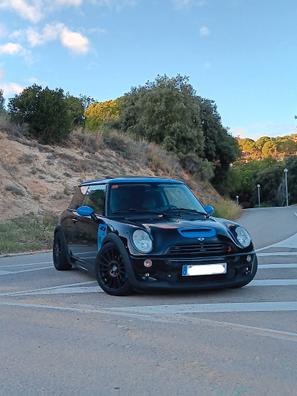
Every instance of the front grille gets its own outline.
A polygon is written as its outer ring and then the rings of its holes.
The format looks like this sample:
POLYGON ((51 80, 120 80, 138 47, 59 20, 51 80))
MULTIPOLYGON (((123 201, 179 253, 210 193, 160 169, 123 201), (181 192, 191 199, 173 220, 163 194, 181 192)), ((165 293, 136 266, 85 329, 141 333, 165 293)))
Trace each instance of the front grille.
POLYGON ((223 243, 198 243, 200 244, 182 245, 176 245, 169 248, 168 253, 169 255, 178 256, 196 256, 221 255, 225 255, 227 252, 227 245, 223 243))

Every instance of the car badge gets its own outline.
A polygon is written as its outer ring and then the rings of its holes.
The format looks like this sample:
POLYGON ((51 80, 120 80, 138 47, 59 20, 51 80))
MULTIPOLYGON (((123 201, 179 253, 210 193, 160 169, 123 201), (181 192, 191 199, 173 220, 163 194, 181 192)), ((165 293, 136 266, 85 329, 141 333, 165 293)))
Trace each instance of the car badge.
POLYGON ((203 237, 199 237, 198 240, 202 242, 203 241, 206 239, 203 237))

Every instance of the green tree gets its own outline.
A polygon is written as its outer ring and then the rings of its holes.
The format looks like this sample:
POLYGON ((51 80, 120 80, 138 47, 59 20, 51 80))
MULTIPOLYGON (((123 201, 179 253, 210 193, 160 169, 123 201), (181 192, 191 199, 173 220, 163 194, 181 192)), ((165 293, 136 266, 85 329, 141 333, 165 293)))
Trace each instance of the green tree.
POLYGON ((264 158, 272 157, 276 157, 277 150, 277 146, 275 142, 271 140, 270 140, 265 143, 264 144, 262 148, 262 154, 264 158))
MULTIPOLYGON (((281 204, 279 201, 279 196, 278 192, 282 181, 283 171, 283 167, 281 163, 276 163, 272 166, 268 167, 264 169, 258 173, 255 182, 261 185, 261 199, 263 203, 267 204, 272 206, 281 204)), ((257 195, 255 188, 251 201, 255 205, 257 201, 257 195)))
POLYGON ((240 149, 237 140, 231 136, 228 132, 222 125, 220 116, 217 110, 217 107, 214 101, 208 99, 200 98, 200 114, 203 133, 205 140, 204 154, 207 160, 214 164, 214 176, 213 183, 221 193, 227 193, 226 184, 221 182, 226 179, 226 177, 230 163, 232 163, 240 156, 240 149))
POLYGON ((73 127, 78 126, 80 126, 84 124, 84 107, 82 99, 71 95, 67 94, 65 98, 66 103, 69 116, 72 121, 72 123, 73 127))
POLYGON ((255 148, 255 141, 253 139, 247 138, 242 138, 240 139, 239 140, 239 144, 241 149, 243 153, 247 153, 250 154, 255 148))
POLYGON ((189 78, 178 75, 173 78, 165 76, 158 76, 154 82, 148 82, 143 86, 134 88, 121 99, 121 111, 119 123, 119 127, 126 132, 130 132, 140 138, 145 138, 158 144, 162 144, 168 151, 173 151, 180 155, 186 155, 190 152, 203 157, 204 147, 204 139, 200 119, 200 103, 193 88, 189 83, 189 78))
POLYGON ((287 158, 284 165, 288 170, 288 182, 289 200, 290 204, 294 204, 297 203, 297 156, 292 156, 287 158))
POLYGON ((3 90, 1 88, 0 90, 0 114, 5 112, 5 106, 4 108, 5 103, 5 99, 3 94, 3 90))
POLYGON ((283 137, 285 138, 276 139, 276 143, 277 151, 279 154, 283 154, 283 156, 289 156, 295 154, 297 151, 297 142, 293 141, 292 139, 288 137, 283 137))
POLYGON ((77 105, 76 101, 71 97, 65 95, 62 89, 51 90, 48 87, 44 88, 35 84, 23 90, 19 95, 15 95, 9 102, 8 107, 11 119, 19 123, 25 123, 28 125, 29 133, 43 143, 53 143, 60 142, 67 137, 76 121, 78 115, 74 109, 74 103, 77 105))
POLYGON ((262 151, 262 149, 265 143, 271 140, 271 138, 267 136, 264 136, 260 137, 260 138, 256 140, 255 145, 259 151, 262 151))
MULTIPOLYGON (((234 200, 236 195, 239 195, 240 203, 245 207, 250 207, 255 205, 257 201, 257 197, 256 194, 257 190, 256 186, 258 182, 261 184, 265 182, 258 176, 267 169, 273 169, 278 163, 275 159, 269 158, 268 159, 251 161, 247 163, 236 163, 231 169, 229 173, 228 183, 230 195, 234 200)), ((273 193, 276 197, 277 192, 273 193)), ((264 200, 268 197, 264 196, 264 200)))

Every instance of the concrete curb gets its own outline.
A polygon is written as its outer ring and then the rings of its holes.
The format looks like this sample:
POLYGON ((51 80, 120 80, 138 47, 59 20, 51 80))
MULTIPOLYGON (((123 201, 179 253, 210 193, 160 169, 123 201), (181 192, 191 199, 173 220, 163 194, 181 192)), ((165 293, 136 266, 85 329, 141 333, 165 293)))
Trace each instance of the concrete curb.
POLYGON ((49 250, 45 250, 33 251, 25 252, 13 253, 9 253, 1 255, 0 254, 0 258, 11 257, 21 256, 26 255, 31 255, 43 253, 48 253, 52 251, 51 249, 49 250))

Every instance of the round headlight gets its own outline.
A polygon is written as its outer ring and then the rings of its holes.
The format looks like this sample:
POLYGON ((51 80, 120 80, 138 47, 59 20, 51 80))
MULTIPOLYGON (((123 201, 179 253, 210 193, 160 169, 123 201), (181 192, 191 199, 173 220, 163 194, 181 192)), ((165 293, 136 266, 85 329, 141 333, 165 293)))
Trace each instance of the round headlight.
POLYGON ((249 246, 251 242, 251 238, 248 232, 242 227, 238 227, 235 229, 236 237, 237 239, 240 244, 245 248, 249 246))
POLYGON ((145 231, 139 229, 139 230, 134 231, 133 236, 133 242, 138 251, 142 253, 149 253, 152 249, 152 241, 148 233, 145 231))

